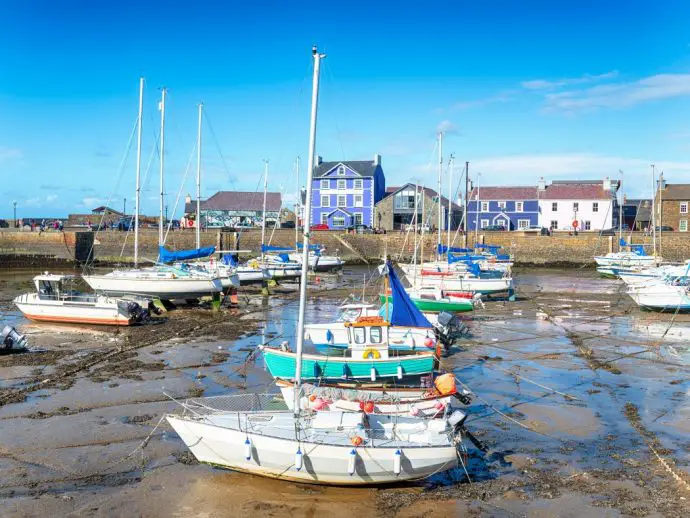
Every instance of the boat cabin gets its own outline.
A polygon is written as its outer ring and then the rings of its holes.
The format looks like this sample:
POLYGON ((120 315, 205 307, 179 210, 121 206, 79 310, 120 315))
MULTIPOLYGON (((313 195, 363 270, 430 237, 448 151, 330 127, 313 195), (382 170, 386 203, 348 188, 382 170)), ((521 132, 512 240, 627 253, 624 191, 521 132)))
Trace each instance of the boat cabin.
POLYGON ((353 303, 351 304, 345 304, 340 306, 341 313, 338 319, 341 322, 355 322, 359 317, 372 316, 377 316, 378 313, 374 305, 370 304, 353 303))
POLYGON ((352 358, 387 359, 389 356, 388 352, 389 344, 389 329, 390 323, 378 316, 362 316, 351 322, 345 322, 345 326, 348 334, 348 348, 351 352, 352 358))
POLYGON ((67 283, 71 284, 77 277, 73 275, 53 274, 44 273, 33 278, 37 294, 42 298, 53 298, 58 299, 62 296, 69 294, 74 290, 64 288, 67 283))

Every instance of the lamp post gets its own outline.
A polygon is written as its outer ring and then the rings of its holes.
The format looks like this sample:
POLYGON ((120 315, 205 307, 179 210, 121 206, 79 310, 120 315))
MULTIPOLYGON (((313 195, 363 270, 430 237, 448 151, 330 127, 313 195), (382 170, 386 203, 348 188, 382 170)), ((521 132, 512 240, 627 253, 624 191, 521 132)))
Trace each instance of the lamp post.
POLYGON ((126 204, 127 198, 125 197, 123 201, 123 216, 126 216, 126 204))
POLYGON ((17 202, 15 199, 13 202, 13 211, 14 223, 14 227, 17 228, 17 215, 16 211, 17 207, 17 202))

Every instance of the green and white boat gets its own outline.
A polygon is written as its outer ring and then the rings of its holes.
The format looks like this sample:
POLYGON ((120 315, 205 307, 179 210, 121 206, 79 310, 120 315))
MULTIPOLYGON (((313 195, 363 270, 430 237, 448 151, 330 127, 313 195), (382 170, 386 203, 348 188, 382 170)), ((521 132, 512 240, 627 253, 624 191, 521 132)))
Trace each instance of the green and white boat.
MULTIPOLYGON (((439 288, 431 287, 424 287, 417 290, 410 290, 407 292, 411 300, 420 311, 433 312, 463 312, 472 311, 479 298, 455 295, 451 292, 445 292, 439 288)), ((381 303, 392 302, 392 295, 387 297, 381 293, 380 297, 381 303)))

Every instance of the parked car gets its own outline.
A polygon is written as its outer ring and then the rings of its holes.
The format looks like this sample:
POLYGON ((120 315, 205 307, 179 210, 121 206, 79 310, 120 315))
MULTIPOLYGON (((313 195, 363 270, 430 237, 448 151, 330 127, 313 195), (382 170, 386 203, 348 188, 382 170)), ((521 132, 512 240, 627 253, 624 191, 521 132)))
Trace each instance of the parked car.
POLYGON ((296 228, 295 227, 295 222, 293 221, 286 221, 282 223, 281 224, 281 228, 292 229, 296 228))
POLYGON ((675 230, 673 228, 669 226, 661 225, 662 226, 657 226, 656 229, 657 232, 661 231, 662 232, 671 232, 675 230))
POLYGON ((506 231, 507 229, 505 226, 501 225, 490 225, 481 229, 481 230, 486 231, 506 231))
POLYGON ((133 230, 134 224, 134 216, 124 216, 120 218, 117 224, 117 229, 121 231, 126 231, 133 230))
POLYGON ((329 230, 329 226, 327 224, 323 223, 319 224, 311 225, 310 230, 329 230))
POLYGON ((358 225, 352 226, 347 229, 348 233, 365 234, 369 234, 373 233, 373 229, 372 229, 366 225, 361 224, 363 225, 358 225))
POLYGON ((600 231, 600 235, 605 236, 614 236, 617 234, 618 230, 613 228, 608 228, 610 229, 604 229, 600 231))

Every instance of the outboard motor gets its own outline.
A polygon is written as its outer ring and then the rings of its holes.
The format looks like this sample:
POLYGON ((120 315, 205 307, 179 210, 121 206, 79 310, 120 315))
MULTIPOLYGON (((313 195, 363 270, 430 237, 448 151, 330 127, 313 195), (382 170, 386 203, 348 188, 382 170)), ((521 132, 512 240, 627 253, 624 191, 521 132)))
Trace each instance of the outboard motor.
POLYGON ((144 322, 148 320, 150 316, 149 311, 136 302, 130 300, 127 304, 127 309, 128 313, 132 316, 135 322, 140 323, 144 322))
POLYGON ((438 339, 440 340, 446 350, 450 349, 456 339, 466 334, 469 330, 467 326, 454 314, 447 312, 440 312, 437 318, 437 322, 435 328, 438 339))
POLYGON ((4 352, 17 351, 26 349, 27 341, 26 337, 18 333, 12 326, 6 325, 0 333, 0 349, 4 352))

